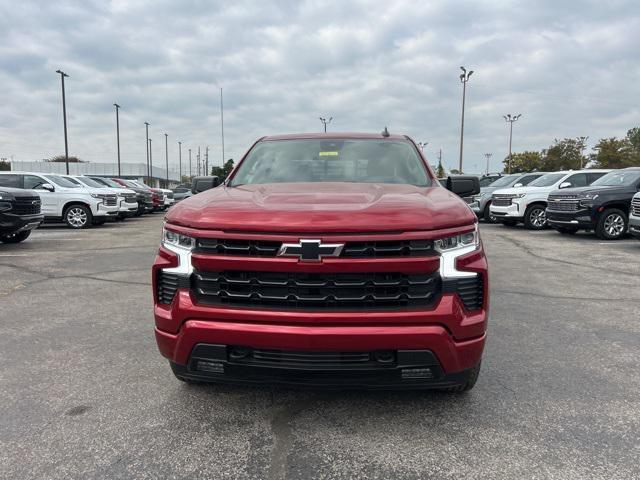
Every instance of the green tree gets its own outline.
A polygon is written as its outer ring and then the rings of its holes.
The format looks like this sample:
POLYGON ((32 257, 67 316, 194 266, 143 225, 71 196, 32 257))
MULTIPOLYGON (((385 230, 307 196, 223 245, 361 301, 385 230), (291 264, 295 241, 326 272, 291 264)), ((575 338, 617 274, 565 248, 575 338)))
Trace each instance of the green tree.
MULTIPOLYGON (((512 157, 510 173, 525 173, 542 170, 543 160, 540 152, 536 151, 525 151, 518 153, 513 153, 512 157)), ((509 158, 508 156, 502 161, 505 167, 504 172, 509 172, 509 158)))
MULTIPOLYGON (((626 138, 620 139, 614 137, 610 138, 601 139, 594 148, 595 154, 591 156, 594 164, 597 168, 609 168, 614 169, 640 165, 640 150, 636 149, 632 142, 633 135, 628 133, 626 138)), ((631 132, 638 129, 633 129, 628 131, 631 132)))
POLYGON ((436 174, 437 178, 444 178, 446 175, 445 170, 442 164, 441 160, 439 160, 438 165, 436 170, 436 174))
POLYGON ((451 169, 450 172, 450 174, 460 174, 460 171, 457 169, 451 169))
POLYGON ((632 148, 637 151, 640 152, 640 129, 639 127, 635 127, 627 131, 626 139, 628 140, 632 148))
POLYGON ((223 167, 216 166, 212 167, 211 171, 211 175, 218 176, 221 181, 225 180, 229 174, 230 174, 234 167, 234 159, 230 159, 225 162, 223 167))
POLYGON ((11 164, 7 161, 5 159, 1 159, 3 160, 0 160, 0 171, 9 171, 11 168, 11 164))
MULTIPOLYGON (((65 164, 66 160, 64 155, 59 155, 52 158, 46 161, 51 162, 56 162, 60 163, 61 162, 65 164)), ((68 158, 68 162, 71 163, 85 163, 85 161, 75 156, 69 156, 68 158)))
POLYGON ((579 138, 566 138, 562 140, 554 139, 554 144, 542 152, 542 170, 547 171, 553 171, 574 169, 578 169, 587 164, 588 158, 583 155, 585 144, 583 140, 579 138))

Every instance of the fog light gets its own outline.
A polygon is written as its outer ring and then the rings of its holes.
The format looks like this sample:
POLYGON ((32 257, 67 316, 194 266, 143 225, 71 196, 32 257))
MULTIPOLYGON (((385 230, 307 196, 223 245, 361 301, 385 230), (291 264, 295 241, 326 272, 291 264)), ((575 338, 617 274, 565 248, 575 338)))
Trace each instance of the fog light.
POLYGON ((394 352, 392 351, 376 351, 374 354, 375 360, 380 363, 392 363, 394 360, 394 352))
POLYGON ((403 379, 429 379, 433 378, 433 373, 431 368, 411 368, 407 369, 402 369, 401 374, 403 379))
POLYGON ((198 360, 196 364, 196 370, 201 371, 212 373, 224 373, 224 366, 222 363, 200 360, 198 360))
POLYGON ((233 360, 237 360, 245 358, 250 355, 250 350, 246 348, 240 347, 232 347, 229 353, 229 358, 233 360))

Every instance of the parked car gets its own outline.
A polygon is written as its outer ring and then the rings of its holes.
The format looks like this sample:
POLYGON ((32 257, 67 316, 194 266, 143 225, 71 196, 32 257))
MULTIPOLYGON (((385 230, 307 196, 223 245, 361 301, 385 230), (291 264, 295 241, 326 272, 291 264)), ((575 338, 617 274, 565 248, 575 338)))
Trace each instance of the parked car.
POLYGON ((529 183, 547 173, 545 172, 534 172, 536 173, 513 174, 500 177, 488 186, 482 187, 479 194, 472 197, 472 201, 469 205, 476 215, 488 223, 493 223, 496 219, 490 214, 490 209, 492 193, 497 189, 513 187, 516 188, 528 185, 529 183))
POLYGON ((549 173, 540 177, 524 187, 504 189, 498 189, 492 193, 490 212, 497 221, 509 226, 515 226, 518 222, 523 222, 526 228, 536 230, 542 229, 547 226, 545 210, 547 206, 547 198, 549 193, 554 190, 574 187, 587 186, 611 170, 602 170, 590 169, 578 171, 564 171, 549 173))
POLYGON ((116 178, 111 179, 119 183, 124 186, 131 188, 136 188, 141 189, 151 194, 152 207, 150 211, 156 211, 164 209, 164 197, 162 191, 150 187, 143 183, 139 182, 135 180, 128 180, 116 178))
MULTIPOLYGON (((441 388, 459 391, 471 389, 478 378, 487 322, 488 292, 487 265, 474 214, 457 195, 473 195, 479 191, 478 177, 449 178, 450 192, 441 186, 414 142, 403 135, 329 134, 265 137, 254 144, 225 184, 181 201, 167 212, 161 243, 152 271, 157 344, 179 380, 191 381, 297 384, 332 387, 441 388)), ((217 179, 194 179, 194 192, 218 185, 217 179)))
POLYGON ((634 195, 631 203, 629 219, 629 233, 638 238, 640 238, 640 191, 634 195))
POLYGON ((0 172, 0 186, 6 185, 29 190, 36 190, 41 200, 43 213, 45 221, 62 221, 72 228, 80 229, 104 223, 107 219, 115 217, 118 213, 117 195, 110 193, 106 193, 100 189, 84 188, 58 175, 33 172, 0 172))
POLYGON ((116 219, 123 220, 134 215, 138 211, 138 206, 136 198, 136 194, 133 190, 125 189, 119 189, 108 187, 85 176, 68 176, 62 176, 85 187, 101 189, 107 192, 117 195, 119 211, 116 219))
POLYGON ((501 173, 490 173, 486 174, 480 175, 480 186, 481 188, 490 186, 491 185, 497 180, 503 176, 503 174, 501 173))
POLYGON ((0 243, 18 243, 27 239, 33 230, 37 228, 42 222, 45 219, 41 212, 41 201, 39 196, 36 191, 4 186, 0 186, 0 243))
POLYGON ((127 186, 117 182, 110 178, 99 177, 95 176, 88 176, 93 180, 104 185, 112 188, 129 190, 135 192, 136 196, 136 200, 138 208, 135 216, 139 216, 145 213, 153 211, 152 192, 147 188, 141 188, 133 185, 127 186))
POLYGON ((164 204, 165 209, 169 208, 170 207, 175 203, 174 194, 173 190, 169 189, 167 189, 161 188, 163 189, 158 189, 163 192, 164 204))
POLYGON ((632 198, 640 189, 640 166, 613 171, 594 181, 590 186, 553 191, 549 194, 546 215, 548 224, 561 233, 572 234, 581 229, 588 230, 593 230, 598 238, 606 240, 613 240, 621 238, 626 235, 628 228, 630 206, 632 198))
POLYGON ((184 185, 179 185, 173 189, 174 194, 174 198, 176 202, 192 196, 191 187, 192 186, 184 185))

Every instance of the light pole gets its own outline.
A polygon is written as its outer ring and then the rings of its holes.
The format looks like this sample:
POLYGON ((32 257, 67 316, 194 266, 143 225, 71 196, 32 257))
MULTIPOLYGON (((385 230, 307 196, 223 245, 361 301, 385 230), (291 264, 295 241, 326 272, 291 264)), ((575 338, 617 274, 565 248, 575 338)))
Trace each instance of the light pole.
POLYGON ((225 162, 224 141, 224 121, 223 98, 223 89, 224 88, 220 87, 220 104, 221 126, 221 135, 222 157, 222 166, 224 167, 225 162))
POLYGON ((116 119, 117 141, 117 151, 118 173, 119 178, 121 175, 121 166, 120 151, 119 130, 119 110, 120 106, 116 103, 114 103, 115 110, 116 114, 116 119))
POLYGON ((590 137, 586 136, 580 136, 582 137, 578 137, 578 139, 580 143, 580 153, 581 151, 580 160, 580 170, 584 167, 582 163, 584 155, 583 153, 586 148, 586 141, 590 137))
POLYGON ((189 174, 190 180, 193 176, 192 173, 192 161, 191 148, 188 149, 189 155, 189 174))
POLYGON ((165 188, 168 188, 169 180, 168 156, 168 134, 164 132, 165 140, 165 147, 166 167, 166 176, 165 174, 166 179, 166 183, 165 188))
POLYGON ((66 174, 69 175, 69 167, 68 148, 67 125, 66 108, 65 85, 65 78, 70 76, 61 70, 57 70, 56 73, 60 74, 61 78, 62 97, 63 111, 64 136, 65 148, 65 154, 66 174))
POLYGON ((327 130, 327 125, 331 123, 333 117, 331 117, 327 120, 326 118, 320 117, 319 118, 319 119, 322 123, 324 127, 324 131, 326 134, 327 130))
POLYGON ((463 72, 459 77, 463 87, 462 111, 461 120, 460 148, 459 161, 459 172, 463 174, 463 170, 462 166, 463 162, 463 148, 464 126, 465 107, 466 95, 466 84, 469 80, 470 76, 473 74, 473 70, 468 72, 464 66, 459 67, 463 72))
POLYGON ((146 129, 146 142, 147 164, 147 180, 150 181, 151 174, 150 165, 150 153, 149 132, 149 126, 150 124, 148 122, 144 122, 146 129))
POLYGON ((197 174, 199 177, 201 173, 200 172, 200 146, 198 147, 197 162, 197 174))
POLYGON ((484 173, 488 174, 489 172, 489 163, 492 156, 492 153, 486 153, 484 154, 486 161, 486 172, 484 173))
POLYGON ((513 123, 517 121, 521 116, 521 114, 514 115, 508 114, 503 117, 507 123, 508 121, 510 125, 509 146, 509 151, 508 164, 507 173, 509 174, 511 173, 512 159, 512 139, 513 123))
POLYGON ((153 173, 152 166, 152 139, 149 139, 148 141, 149 157, 149 167, 150 169, 149 182, 152 183, 152 177, 153 173))
POLYGON ((420 147, 421 151, 424 151, 424 149, 428 144, 430 142, 419 142, 416 144, 420 147))
POLYGON ((209 175, 209 161, 208 156, 209 148, 210 147, 206 146, 205 153, 205 175, 209 175))
POLYGON ((181 164, 181 148, 182 142, 180 141, 178 141, 179 149, 179 183, 183 182, 182 181, 181 164))

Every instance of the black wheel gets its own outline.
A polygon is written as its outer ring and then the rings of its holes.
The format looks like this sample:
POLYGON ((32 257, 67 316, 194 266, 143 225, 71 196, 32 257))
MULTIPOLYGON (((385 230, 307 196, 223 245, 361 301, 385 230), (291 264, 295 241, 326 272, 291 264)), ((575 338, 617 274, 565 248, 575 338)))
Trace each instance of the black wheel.
POLYGON ((478 379, 481 367, 481 363, 479 363, 469 371, 469 375, 467 379, 466 383, 453 387, 449 387, 442 390, 449 392, 454 392, 459 393, 469 391, 474 387, 478 379))
POLYGON ((513 220, 500 220, 503 225, 510 227, 514 227, 517 225, 517 221, 513 220))
POLYGON ((19 243, 27 239, 31 235, 31 230, 26 230, 28 231, 24 231, 11 234, 4 234, 0 235, 0 242, 10 244, 14 244, 19 243))
POLYGON ((72 205, 67 207, 63 215, 63 221, 72 228, 77 229, 82 229, 90 227, 92 224, 92 215, 90 209, 83 205, 72 205))
POLYGON ((487 203, 484 210, 483 218, 486 223, 494 223, 496 222, 496 218, 495 216, 491 214, 490 210, 491 202, 487 202, 487 203))
POLYGON ((524 224, 527 229, 534 230, 540 230, 544 229, 547 225, 546 218, 545 206, 541 204, 534 204, 527 207, 524 216, 524 224))
POLYGON ((574 235, 578 230, 578 229, 566 227, 557 227, 556 229, 559 233, 567 235, 574 235))
POLYGON ((599 217, 595 231, 597 237, 604 240, 616 240, 624 237, 627 231, 628 219, 626 214, 622 211, 618 209, 607 209, 599 217))

